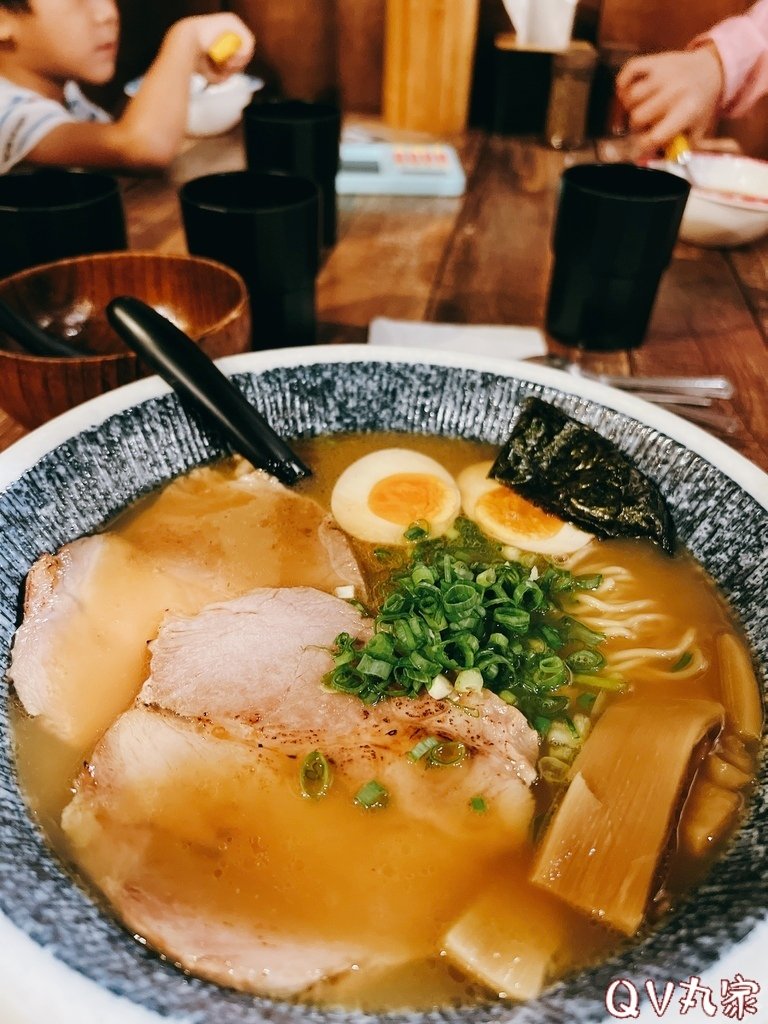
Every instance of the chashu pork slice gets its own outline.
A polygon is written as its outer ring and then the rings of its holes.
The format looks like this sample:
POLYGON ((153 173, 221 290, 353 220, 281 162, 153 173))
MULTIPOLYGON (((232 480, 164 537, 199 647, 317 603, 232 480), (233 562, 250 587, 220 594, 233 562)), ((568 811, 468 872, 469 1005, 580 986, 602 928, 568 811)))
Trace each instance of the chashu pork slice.
POLYGON ((439 954, 434 942, 471 898, 479 876, 498 870, 506 854, 525 843, 533 811, 532 782, 538 740, 519 712, 488 692, 466 696, 462 708, 430 698, 388 700, 369 708, 353 696, 325 691, 321 681, 332 663, 328 649, 339 632, 365 639, 371 626, 350 604, 310 588, 260 589, 235 600, 211 604, 195 616, 169 616, 152 646, 152 671, 135 704, 105 733, 80 777, 62 822, 77 861, 109 898, 127 926, 184 967, 224 985, 282 996, 306 992, 317 983, 369 965, 379 969, 439 954), (458 767, 430 768, 406 754, 425 734, 460 739, 470 754, 458 767), (303 795, 299 777, 305 756, 321 750, 330 764, 333 779, 325 797, 312 800, 303 795), (354 801, 361 787, 374 779, 388 792, 387 809, 367 810, 354 801), (470 807, 473 796, 483 796, 488 810, 480 815, 470 807))
POLYGON ((31 569, 27 579, 23 621, 15 637, 9 676, 28 714, 40 717, 45 728, 85 755, 114 718, 131 704, 148 672, 147 641, 155 636, 162 619, 169 610, 193 614, 212 601, 238 596, 258 586, 282 586, 299 583, 329 591, 351 583, 362 594, 362 581, 350 543, 315 501, 297 494, 259 470, 227 472, 217 467, 205 467, 175 481, 114 529, 67 544, 55 555, 43 555, 31 569))
POLYGON ((409 738, 421 732, 444 735, 501 758, 527 785, 534 781, 539 739, 520 712, 489 691, 465 695, 459 707, 449 700, 394 698, 369 707, 356 697, 327 691, 319 684, 332 665, 329 649, 340 632, 366 640, 370 628, 368 622, 348 603, 309 587, 261 588, 230 602, 212 603, 196 616, 168 616, 151 648, 151 672, 137 699, 184 716, 220 722, 234 721, 257 728, 265 744, 276 747, 360 743, 391 747, 394 734, 409 738))
MULTIPOLYGON (((340 850, 326 856, 327 841, 304 855, 294 836, 307 812, 295 787, 296 765, 280 755, 226 736, 222 730, 139 706, 124 713, 102 739, 89 766, 77 783, 77 793, 61 820, 77 862, 104 892, 127 927, 187 970, 228 986, 284 998, 300 993, 316 983, 373 961, 374 937, 364 923, 340 915, 330 886, 347 886, 347 858, 340 850)), ((378 967, 407 961, 417 936, 392 929, 375 956, 378 967)), ((348 827, 342 808, 334 807, 325 831, 348 827)), ((390 925, 395 923, 388 901, 380 901, 390 925)))

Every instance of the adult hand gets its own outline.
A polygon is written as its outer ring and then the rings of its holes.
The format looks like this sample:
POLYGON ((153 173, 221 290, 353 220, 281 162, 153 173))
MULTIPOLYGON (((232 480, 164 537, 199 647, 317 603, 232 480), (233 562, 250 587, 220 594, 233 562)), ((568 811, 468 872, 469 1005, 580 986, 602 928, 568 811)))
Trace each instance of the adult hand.
POLYGON ((719 109, 724 85, 724 73, 717 49, 712 42, 693 49, 631 58, 618 75, 616 83, 617 96, 628 112, 631 130, 638 134, 637 143, 638 156, 649 156, 664 148, 678 134, 685 134, 694 140, 703 136, 712 123, 719 109))

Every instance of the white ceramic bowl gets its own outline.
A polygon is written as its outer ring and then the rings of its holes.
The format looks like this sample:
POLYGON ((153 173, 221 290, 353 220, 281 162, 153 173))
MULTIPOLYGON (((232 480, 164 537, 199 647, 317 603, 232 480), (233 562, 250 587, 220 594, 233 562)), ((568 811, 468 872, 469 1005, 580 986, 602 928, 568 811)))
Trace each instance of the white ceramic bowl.
MULTIPOLYGON (((220 135, 230 130, 240 121, 244 107, 248 104, 254 92, 263 88, 264 83, 262 79, 243 74, 235 74, 222 83, 208 85, 204 76, 195 74, 190 81, 190 98, 186 133, 191 137, 203 137, 220 135)), ((128 83, 124 89, 128 96, 134 96, 143 80, 139 78, 128 83)))
MULTIPOLYGON (((731 154, 694 153, 691 158, 690 169, 695 184, 690 193, 680 230, 680 239, 705 247, 733 247, 753 242, 768 233, 768 162, 731 154)), ((654 164, 675 173, 681 173, 672 163, 654 164)))

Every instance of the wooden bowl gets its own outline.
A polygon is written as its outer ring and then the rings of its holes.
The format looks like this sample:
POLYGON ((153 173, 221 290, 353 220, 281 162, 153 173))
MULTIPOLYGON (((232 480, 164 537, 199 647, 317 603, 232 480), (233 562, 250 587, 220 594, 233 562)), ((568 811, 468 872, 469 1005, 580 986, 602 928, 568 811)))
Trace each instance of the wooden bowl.
POLYGON ((0 406, 19 423, 31 428, 86 400, 151 372, 123 345, 105 319, 105 307, 112 298, 131 294, 149 303, 200 344, 212 359, 249 350, 251 339, 250 309, 245 284, 237 273, 221 264, 199 257, 136 252, 119 252, 72 258, 26 270, 0 281, 0 298, 43 329, 84 350, 82 358, 53 358, 29 355, 12 339, 0 331, 0 406))

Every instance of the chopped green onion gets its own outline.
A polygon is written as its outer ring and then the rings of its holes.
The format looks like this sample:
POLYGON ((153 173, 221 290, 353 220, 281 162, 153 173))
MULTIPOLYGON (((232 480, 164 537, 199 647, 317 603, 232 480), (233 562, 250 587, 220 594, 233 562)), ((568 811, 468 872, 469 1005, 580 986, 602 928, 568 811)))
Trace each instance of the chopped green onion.
POLYGON ((489 809, 485 800, 482 796, 474 796, 469 800, 469 805, 472 810, 477 813, 484 813, 489 809))
POLYGON ((362 657, 358 665, 358 671, 365 676, 373 676, 382 680, 387 680, 391 674, 393 666, 389 662, 373 658, 366 653, 362 657))
POLYGON ((605 663, 605 659, 601 653, 593 649, 588 648, 571 653, 566 659, 566 665, 575 672, 582 673, 592 673, 603 667, 605 663))
POLYGON ((415 584, 423 583, 434 584, 436 581, 436 577, 434 571, 422 563, 421 563, 416 566, 411 574, 411 578, 415 584))
POLYGON ((575 759, 579 749, 577 746, 568 746, 552 743, 548 736, 548 755, 558 759, 569 764, 575 759))
POLYGON ((676 663, 672 666, 671 671, 676 672, 683 670, 693 661, 693 654, 689 651, 685 651, 680 657, 676 663))
POLYGON ((455 688, 457 692, 464 693, 472 691, 479 692, 483 690, 483 674, 476 669, 466 669, 457 674, 455 682, 455 688))
POLYGON ((514 632, 523 633, 528 630, 530 623, 530 613, 524 609, 520 608, 510 604, 498 609, 494 612, 494 621, 498 624, 505 627, 514 632))
POLYGON ((561 785, 567 781, 567 777, 570 770, 570 765, 552 756, 545 756, 540 759, 538 763, 538 768, 540 776, 546 781, 552 784, 561 785))
POLYGON ((434 737, 425 737, 416 744, 408 753, 408 758, 415 762, 419 760, 429 753, 434 748, 440 744, 440 740, 434 737))
POLYGON ((426 757, 429 765, 437 767, 446 767, 455 766, 461 764, 467 756, 467 748, 462 742, 456 741, 446 741, 438 744, 430 750, 426 757))
POLYGON ((454 692, 454 687, 450 680, 443 674, 438 674, 433 679, 427 689, 428 694, 435 699, 441 700, 447 697, 454 692))
POLYGON ((387 790, 377 780, 371 780, 362 786, 355 796, 354 802, 366 809, 378 809, 385 808, 389 801, 389 795, 387 790))
POLYGON ((580 739, 584 739, 590 730, 592 725, 591 720, 589 716, 581 713, 577 713, 573 717, 572 723, 580 739))
MULTIPOLYGON (((427 524, 413 523, 408 531, 413 543, 383 587, 371 639, 365 644, 344 633, 337 637, 332 649, 333 667, 323 682, 332 689, 356 695, 368 705, 390 697, 418 697, 427 692, 438 699, 483 687, 519 709, 528 721, 544 732, 554 722, 561 722, 579 696, 563 692, 571 685, 589 690, 622 690, 625 683, 604 669, 604 658, 597 649, 606 638, 565 613, 561 604, 579 589, 589 589, 598 584, 598 577, 576 577, 535 554, 515 562, 506 560, 500 546, 484 537, 474 524, 459 516, 449 536, 429 537, 427 524)), ((465 708, 467 713, 476 713, 478 708, 465 708)))
POLYGON ((561 622, 561 626, 565 627, 567 636, 563 638, 569 641, 584 643, 583 644, 590 647, 597 646, 605 640, 604 634, 592 630, 582 623, 581 623, 569 616, 564 616, 561 622))
POLYGON ((557 650, 562 647, 563 641, 558 631, 550 625, 543 625, 541 628, 541 636, 545 643, 552 649, 557 650))
POLYGON ((300 771, 300 785, 303 796, 312 799, 319 799, 326 796, 332 783, 332 774, 330 766, 325 756, 320 751, 312 751, 303 761, 300 771))
POLYGON ((546 736, 548 734, 552 724, 551 719, 543 716, 536 716, 532 722, 533 726, 542 736, 546 736))
POLYGON ((476 582, 480 587, 487 588, 496 582, 496 572, 492 566, 487 569, 480 572, 476 577, 476 582))
POLYGON ((376 559, 380 561, 386 561, 392 558, 392 552, 390 549, 384 548, 379 547, 374 549, 373 554, 376 559))
POLYGON ((578 706, 588 711, 591 710, 597 698, 597 694, 586 692, 579 696, 576 702, 578 706))
POLYGON ((592 590, 597 589, 602 585, 603 579, 601 574, 577 576, 574 581, 577 588, 583 590, 592 590))
POLYGON ((394 642, 388 634, 384 633, 378 633, 371 638, 364 651, 374 659, 380 659, 389 662, 394 662, 394 642))
POLYGON ((546 657, 541 658, 535 671, 535 677, 539 684, 548 689, 554 689, 558 688, 564 684, 567 678, 566 665, 558 655, 551 655, 546 657))
POLYGON ((538 584, 534 580, 529 579, 518 584, 515 588, 513 594, 513 599, 516 605, 525 608, 530 611, 540 608, 547 600, 544 593, 538 584))
POLYGON ((626 688, 626 684, 624 680, 619 677, 612 677, 581 674, 576 674, 573 678, 574 683, 580 686, 590 687, 601 690, 606 690, 616 692, 623 692, 626 688))
POLYGON ((425 521, 421 520, 411 524, 404 532, 403 536, 406 541, 413 542, 420 541, 427 537, 429 533, 429 526, 425 521))
POLYGON ((574 726, 573 731, 569 728, 570 720, 566 718, 562 721, 557 721, 552 723, 547 735, 550 746, 555 745, 559 745, 571 748, 578 745, 579 736, 574 726))

